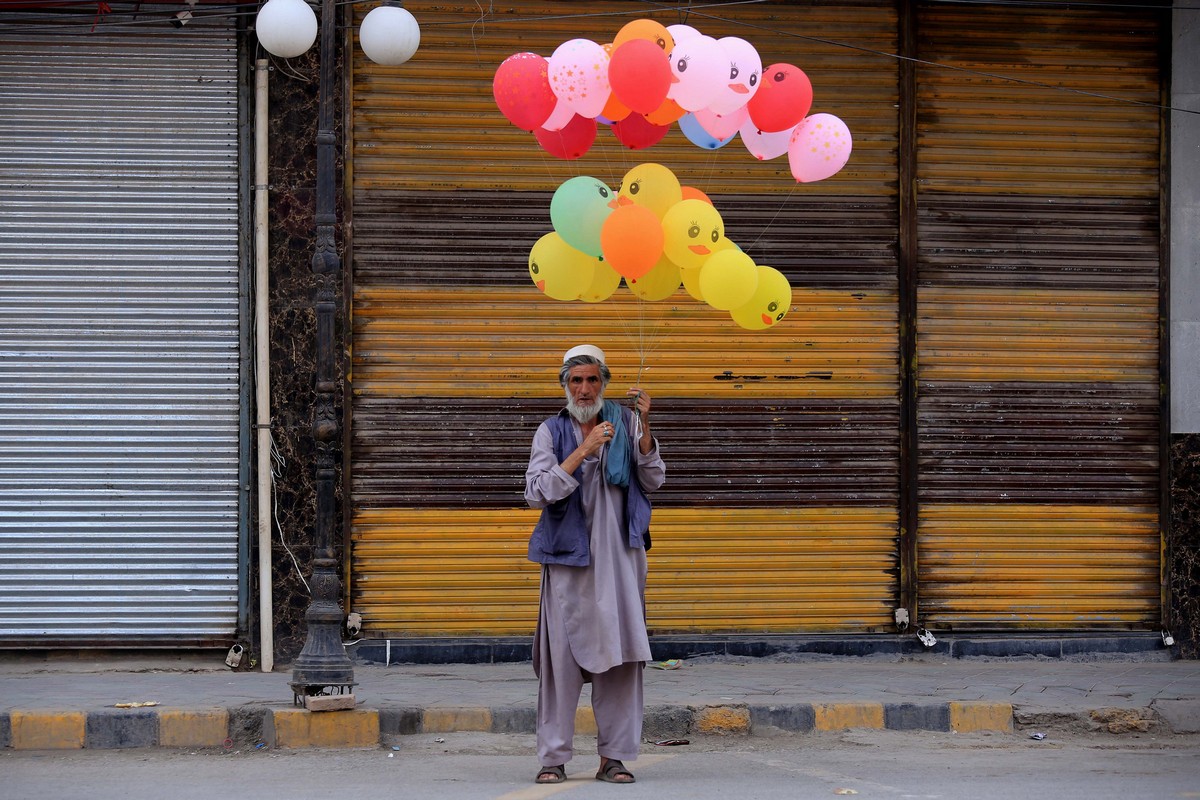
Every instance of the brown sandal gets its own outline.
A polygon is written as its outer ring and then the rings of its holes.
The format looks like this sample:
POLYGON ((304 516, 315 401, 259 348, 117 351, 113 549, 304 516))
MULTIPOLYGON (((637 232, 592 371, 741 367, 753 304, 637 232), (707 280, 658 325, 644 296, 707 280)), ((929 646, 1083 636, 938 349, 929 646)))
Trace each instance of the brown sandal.
POLYGON ((535 783, 542 784, 555 784, 564 782, 566 779, 564 765, 542 767, 535 778, 535 783))
POLYGON ((625 767, 621 761, 613 759, 608 759, 603 766, 596 774, 596 779, 605 782, 621 784, 627 784, 636 782, 634 775, 625 767))

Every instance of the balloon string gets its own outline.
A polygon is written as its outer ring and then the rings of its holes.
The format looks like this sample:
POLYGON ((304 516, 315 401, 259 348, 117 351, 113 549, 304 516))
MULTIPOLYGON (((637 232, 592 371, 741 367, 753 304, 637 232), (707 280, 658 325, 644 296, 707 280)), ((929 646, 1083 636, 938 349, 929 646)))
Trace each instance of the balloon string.
POLYGON ((758 234, 754 241, 749 244, 748 248, 754 248, 774 223, 793 195, 800 182, 794 182, 784 197, 775 213, 758 234))

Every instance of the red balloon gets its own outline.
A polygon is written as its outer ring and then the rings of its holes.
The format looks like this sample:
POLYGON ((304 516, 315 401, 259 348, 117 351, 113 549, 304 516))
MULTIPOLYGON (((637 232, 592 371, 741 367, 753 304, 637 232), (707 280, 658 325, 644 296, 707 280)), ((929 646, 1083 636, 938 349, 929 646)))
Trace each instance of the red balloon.
POLYGON ((547 60, 536 53, 525 52, 512 55, 497 68, 493 82, 493 94, 498 107, 507 119, 518 128, 531 132, 541 127, 554 110, 557 100, 549 84, 547 60))
POLYGON ((533 132, 542 148, 548 153, 558 158, 568 160, 576 159, 586 154, 595 140, 597 133, 597 121, 576 114, 562 129, 553 131, 540 128, 533 132))
POLYGON ((763 70, 761 83, 757 91, 747 104, 750 120, 761 133, 779 132, 793 128, 806 117, 812 105, 813 89, 810 80, 802 70, 790 64, 781 63, 769 66, 763 70))
POLYGON ((641 113, 631 113, 625 118, 614 123, 612 129, 617 138, 626 146, 635 150, 645 149, 661 141, 669 130, 670 125, 656 125, 648 121, 641 113))
POLYGON ((615 48, 610 56, 609 71, 609 80, 613 93, 629 108, 642 114, 650 114, 660 107, 667 96, 671 83, 671 71, 667 55, 657 44, 644 39, 632 39, 615 48))
POLYGON ((609 265, 625 278, 633 279, 641 278, 655 266, 662 255, 665 236, 658 215, 647 206, 630 205, 617 207, 603 223, 600 235, 603 256, 609 265))

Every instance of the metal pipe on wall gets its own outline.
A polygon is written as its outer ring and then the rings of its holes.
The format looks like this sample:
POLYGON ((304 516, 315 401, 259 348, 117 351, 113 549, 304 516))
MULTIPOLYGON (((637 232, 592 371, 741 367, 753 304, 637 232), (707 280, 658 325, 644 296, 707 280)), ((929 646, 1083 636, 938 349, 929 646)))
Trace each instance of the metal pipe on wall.
POLYGON ((255 302, 255 426, 257 442, 257 508, 260 652, 260 664, 262 672, 272 672, 274 664, 273 621, 272 520, 273 494, 271 461, 270 394, 268 351, 269 339, 268 210, 268 63, 266 59, 257 59, 255 63, 255 145, 254 168, 255 203, 254 234, 255 302))

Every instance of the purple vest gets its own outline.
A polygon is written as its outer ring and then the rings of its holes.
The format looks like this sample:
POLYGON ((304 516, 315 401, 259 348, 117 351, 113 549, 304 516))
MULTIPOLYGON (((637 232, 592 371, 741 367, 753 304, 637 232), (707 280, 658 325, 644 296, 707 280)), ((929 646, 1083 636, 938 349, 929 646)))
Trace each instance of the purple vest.
MULTIPOLYGON (((589 521, 583 509, 581 494, 578 489, 566 498, 544 508, 530 539, 528 557, 530 561, 571 566, 587 566, 590 562, 590 540, 589 521)), ((625 494, 625 515, 629 547, 649 550, 651 545, 649 529, 651 504, 641 487, 634 470, 625 494)), ((565 410, 546 421, 553 438, 554 452, 560 464, 576 449, 573 428, 570 418, 565 410)), ((627 430, 633 431, 631 410, 623 409, 627 430)), ((582 466, 572 476, 578 481, 582 480, 582 466)), ((632 436, 628 440, 630 448, 636 446, 632 436)))

